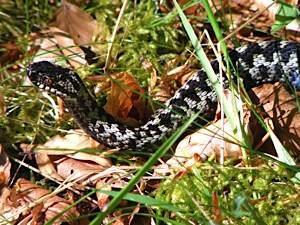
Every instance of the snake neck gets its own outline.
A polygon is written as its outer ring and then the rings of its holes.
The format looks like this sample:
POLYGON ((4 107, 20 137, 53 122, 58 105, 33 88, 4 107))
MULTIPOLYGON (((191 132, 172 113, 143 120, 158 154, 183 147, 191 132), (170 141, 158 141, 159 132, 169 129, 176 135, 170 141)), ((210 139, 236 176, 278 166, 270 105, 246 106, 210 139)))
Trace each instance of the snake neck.
POLYGON ((104 111, 102 107, 100 107, 96 100, 94 96, 92 96, 88 90, 84 85, 83 83, 82 83, 78 92, 76 96, 61 96, 62 100, 63 100, 65 105, 68 110, 73 116, 79 125, 85 130, 86 126, 92 123, 93 124, 98 120, 106 121, 106 122, 110 123, 114 121, 112 117, 104 111))
POLYGON ((157 110, 147 123, 137 128, 132 128, 118 123, 98 105, 94 97, 89 92, 86 87, 82 85, 77 95, 72 97, 68 96, 62 97, 67 109, 73 116, 81 128, 95 140, 111 148, 130 149, 149 149, 153 148, 185 121, 184 120, 199 110, 203 112, 202 115, 205 119, 209 120, 214 117, 217 104, 217 99, 215 94, 212 90, 205 76, 199 74, 188 81, 184 88, 177 91, 173 98, 167 101, 164 108, 157 110))

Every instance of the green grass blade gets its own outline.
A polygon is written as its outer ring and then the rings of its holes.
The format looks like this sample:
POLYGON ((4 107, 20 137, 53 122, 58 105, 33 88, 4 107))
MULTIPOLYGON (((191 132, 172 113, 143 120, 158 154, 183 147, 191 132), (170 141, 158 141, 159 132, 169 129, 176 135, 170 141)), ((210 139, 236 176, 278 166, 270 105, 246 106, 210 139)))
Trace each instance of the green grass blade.
POLYGON ((270 139, 271 138, 275 148, 276 152, 278 156, 277 159, 280 161, 289 165, 296 165, 295 161, 293 159, 288 152, 284 147, 280 141, 269 126, 268 125, 266 122, 267 131, 270 135, 270 139))
MULTIPOLYGON (((167 202, 163 201, 144 195, 128 193, 125 195, 124 195, 123 199, 130 201, 139 203, 144 204, 144 205, 153 207, 157 206, 160 208, 170 211, 177 212, 181 211, 183 210, 179 208, 174 206, 174 205, 167 202)), ((116 191, 98 190, 96 191, 102 193, 115 197, 120 193, 116 191)))
POLYGON ((226 64, 229 65, 227 58, 228 60, 229 58, 227 48, 227 47, 224 41, 223 41, 224 39, 222 34, 222 30, 221 30, 215 17, 210 6, 209 2, 206 0, 201 0, 202 3, 207 13, 208 20, 209 20, 218 41, 219 41, 221 49, 224 55, 224 57, 227 61, 226 64))
POLYGON ((234 109, 233 111, 232 104, 231 104, 224 98, 223 89, 219 81, 218 77, 215 73, 210 63, 210 62, 205 53, 199 42, 197 37, 194 32, 192 27, 188 21, 184 13, 176 1, 175 0, 173 1, 181 19, 183 25, 195 50, 196 54, 196 55, 201 63, 203 68, 212 84, 215 91, 220 101, 224 103, 224 111, 228 119, 232 129, 236 134, 236 119, 233 115, 234 109))

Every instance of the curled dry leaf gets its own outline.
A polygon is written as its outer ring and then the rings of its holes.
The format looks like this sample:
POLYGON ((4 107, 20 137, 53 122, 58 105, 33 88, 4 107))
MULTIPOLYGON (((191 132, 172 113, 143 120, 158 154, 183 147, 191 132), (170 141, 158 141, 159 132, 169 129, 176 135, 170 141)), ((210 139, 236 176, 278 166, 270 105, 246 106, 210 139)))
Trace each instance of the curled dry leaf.
POLYGON ((173 81, 175 81, 181 86, 192 76, 195 74, 195 71, 189 68, 185 65, 183 65, 173 69, 170 71, 165 75, 163 77, 156 87, 151 89, 153 89, 150 96, 153 96, 154 101, 155 100, 164 102, 174 95, 175 90, 173 81))
POLYGON ((102 171, 107 168, 111 167, 111 162, 107 159, 97 154, 83 152, 77 151, 83 149, 91 148, 95 147, 94 142, 91 138, 87 137, 83 132, 76 131, 75 133, 66 135, 67 136, 62 137, 58 135, 50 139, 49 141, 42 145, 37 146, 36 151, 36 161, 40 170, 43 174, 51 177, 56 180, 61 181, 68 179, 68 181, 78 181, 82 182, 89 177, 102 171))
POLYGON ((7 185, 10 178, 10 174, 11 164, 7 155, 2 145, 0 143, 0 190, 3 186, 7 185))
POLYGON ((0 65, 7 65, 19 59, 22 53, 20 48, 16 43, 12 42, 6 42, 8 43, 0 44, 1 51, 0 58, 0 65))
MULTIPOLYGON (((109 195, 99 192, 96 193, 97 196, 99 209, 103 210, 107 205, 109 201, 109 195)), ((101 180, 99 180, 96 185, 96 189, 110 191, 112 190, 112 188, 110 184, 111 183, 105 182, 104 182, 101 180)))
POLYGON ((213 192, 212 197, 212 214, 215 222, 221 224, 223 219, 222 216, 222 210, 221 210, 219 201, 218 194, 217 192, 213 192))
POLYGON ((68 59, 68 61, 72 67, 77 68, 83 65, 86 65, 87 63, 84 57, 84 53, 74 42, 68 35, 68 34, 58 28, 54 27, 51 27, 47 30, 42 32, 43 36, 35 40, 35 45, 40 47, 39 51, 35 54, 37 55, 33 58, 35 62, 44 60, 49 61, 57 61, 58 58, 68 59))
POLYGON ((200 129, 194 133, 185 137, 185 138, 180 141, 176 148, 174 156, 165 163, 167 164, 160 165, 155 171, 156 174, 168 174, 171 170, 175 169, 176 171, 180 168, 188 168, 192 166, 199 161, 204 161, 213 155, 219 160, 222 154, 226 158, 232 158, 237 159, 241 157, 241 150, 240 145, 234 143, 232 139, 233 135, 229 122, 226 119, 223 124, 221 120, 219 120, 207 126, 200 129))
MULTIPOLYGON (((7 208, 9 208, 9 211, 0 212, 3 217, 8 221, 15 224, 42 224, 51 219, 60 213, 72 204, 72 202, 52 194, 47 190, 38 185, 34 184, 27 180, 23 179, 19 179, 14 186, 8 196, 8 193, 6 193, 7 198, 6 199, 7 208)), ((79 213, 74 207, 69 209, 60 216, 57 219, 53 224, 60 224, 64 221, 70 220, 78 217, 79 213)))
POLYGON ((159 83, 151 92, 151 96, 152 96, 154 100, 162 102, 166 102, 173 94, 174 93, 174 89, 170 86, 171 85, 166 83, 160 82, 159 83))
POLYGON ((89 159, 96 156, 88 155, 88 154, 85 160, 78 160, 66 157, 63 157, 58 160, 52 162, 56 165, 57 172, 64 180, 73 181, 79 183, 84 182, 90 177, 104 170, 105 168, 104 166, 100 164, 100 165, 89 159))
POLYGON ((191 158, 195 159, 199 159, 198 156, 199 156, 201 160, 205 160, 213 154, 219 159, 222 150, 225 158, 226 157, 236 158, 240 157, 240 153, 241 149, 239 145, 234 143, 236 142, 232 138, 233 136, 229 122, 226 119, 222 125, 222 120, 219 120, 211 124, 184 138, 178 145, 176 149, 175 154, 176 158, 184 159, 191 158))
POLYGON ((111 89, 109 93, 107 98, 107 102, 104 107, 105 111, 114 117, 123 122, 133 122, 133 119, 128 118, 132 113, 133 118, 137 118, 140 120, 145 120, 145 115, 147 115, 147 111, 145 101, 143 96, 144 92, 143 90, 133 76, 127 73, 123 72, 124 73, 120 73, 112 75, 111 85, 111 89))
POLYGON ((12 209, 12 205, 9 204, 9 199, 11 192, 10 188, 4 187, 0 189, 0 216, 1 214, 0 220, 0 224, 2 225, 5 220, 12 221, 10 220, 16 219, 13 215, 12 209))
POLYGON ((142 64, 143 68, 148 71, 149 71, 150 75, 151 75, 150 78, 148 85, 148 92, 151 93, 152 93, 153 88, 155 87, 158 79, 157 72, 155 68, 152 63, 148 60, 147 59, 143 59, 142 64))
MULTIPOLYGON (((271 121, 271 125, 275 134, 290 153, 297 157, 300 157, 300 114, 298 111, 297 102, 295 98, 283 85, 279 84, 271 85, 273 84, 267 84, 253 89, 254 93, 252 97, 253 100, 256 105, 258 104, 263 106, 264 116, 269 121, 271 121)), ((271 154, 275 154, 275 150, 271 140, 269 137, 264 143, 258 143, 264 138, 262 137, 266 135, 263 129, 260 133, 256 125, 255 127, 249 127, 253 130, 254 138, 254 146, 259 145, 260 150, 271 154)), ((252 120, 255 120, 254 116, 252 120)))
POLYGON ((97 29, 97 23, 91 16, 75 5, 63 0, 61 6, 56 13, 55 21, 50 25, 57 27, 62 30, 70 34, 71 38, 73 39, 75 43, 79 45, 83 45, 90 44, 97 29))

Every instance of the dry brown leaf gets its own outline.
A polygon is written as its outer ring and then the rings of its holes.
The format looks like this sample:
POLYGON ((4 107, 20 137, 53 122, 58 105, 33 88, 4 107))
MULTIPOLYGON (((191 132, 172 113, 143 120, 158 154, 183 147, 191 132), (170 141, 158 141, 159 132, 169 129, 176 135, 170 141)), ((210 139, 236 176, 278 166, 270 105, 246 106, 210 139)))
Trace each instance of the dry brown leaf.
POLYGON ((21 54, 21 50, 19 46, 15 45, 17 44, 12 42, 6 42, 8 43, 1 44, 0 47, 2 50, 0 56, 0 65, 7 65, 18 60, 21 54))
MULTIPOLYGON (((69 207, 72 202, 57 196, 52 196, 50 192, 38 185, 34 184, 27 180, 23 179, 19 179, 9 193, 9 197, 6 193, 6 199, 7 209, 9 206, 9 211, 2 211, 0 212, 2 216, 9 221, 15 224, 42 224, 48 221, 68 207, 69 207), (14 223, 17 219, 18 223, 14 223)), ((71 208, 56 220, 54 224, 60 224, 64 221, 71 219, 77 218, 79 215, 78 211, 74 208, 71 208)))
POLYGON ((42 145, 37 146, 35 156, 37 164, 40 170, 43 174, 51 177, 56 180, 61 181, 68 179, 68 181, 78 181, 82 182, 89 177, 102 171, 107 168, 111 168, 111 163, 108 159, 96 154, 82 152, 78 152, 78 150, 86 148, 93 148, 94 142, 81 131, 81 132, 76 131, 76 133, 66 135, 64 138, 58 135, 53 137, 49 141, 42 145))
POLYGON ((83 182, 88 178, 93 175, 97 174, 105 169, 102 165, 97 164, 91 160, 88 160, 91 158, 96 156, 89 155, 91 156, 85 160, 77 160, 67 157, 63 157, 58 160, 53 161, 56 167, 58 175, 59 174, 65 180, 79 182, 83 182))
POLYGON ((122 122, 127 121, 129 114, 135 111, 137 112, 136 118, 140 120, 144 120, 146 113, 146 108, 144 99, 143 94, 145 93, 133 76, 127 73, 123 72, 124 73, 119 73, 112 76, 113 80, 111 82, 111 90, 108 95, 107 102, 104 107, 105 111, 114 117, 122 121, 122 122))
POLYGON ((194 155, 200 156, 201 160, 205 160, 214 153, 218 159, 222 152, 220 151, 224 151, 224 157, 239 158, 241 149, 239 145, 225 141, 227 140, 231 140, 234 142, 231 137, 233 136, 229 122, 226 119, 223 125, 221 119, 219 121, 211 124, 184 138, 178 145, 175 152, 175 157, 183 159, 194 157, 194 155))
POLYGON ((83 65, 86 65, 87 63, 84 57, 84 53, 74 42, 68 35, 68 34, 58 28, 50 27, 49 29, 43 32, 43 36, 39 38, 35 41, 35 45, 40 46, 39 50, 34 58, 35 63, 36 62, 44 60, 49 61, 54 61, 60 58, 67 58, 69 63, 73 68, 77 68, 83 65))
POLYGON ((93 37, 97 29, 97 23, 91 16, 75 5, 70 3, 65 0, 63 0, 61 6, 58 10, 56 14, 56 18, 52 25, 70 34, 75 43, 79 45, 84 45, 92 43, 93 37))
POLYGON ((11 164, 7 155, 2 145, 0 143, 0 188, 1 188, 6 185, 7 185, 10 179, 10 174, 11 164))
MULTIPOLYGON (((286 88, 283 85, 279 84, 274 85, 270 84, 266 84, 264 85, 253 89, 255 96, 252 96, 254 103, 262 105, 264 110, 265 118, 272 122, 272 126, 275 134, 283 144, 290 152, 296 156, 300 157, 300 114, 298 111, 297 104, 294 96, 288 92, 286 88), (255 97, 258 101, 254 101, 255 97)), ((273 154, 275 153, 274 147, 270 139, 266 140, 260 147, 261 151, 273 154)), ((254 128, 250 127, 253 131, 254 137, 254 146, 262 139, 263 135, 265 135, 263 130, 259 133, 256 125, 254 128)), ((254 116, 252 120, 255 120, 254 116)))
MULTIPOLYGON (((58 196, 55 196, 51 198, 44 203, 44 207, 46 208, 45 217, 45 221, 49 221, 51 219, 59 213, 60 213, 68 207, 70 206, 70 202, 58 196)), ((66 212, 63 216, 63 218, 60 218, 59 221, 62 221, 63 219, 70 220, 77 218, 79 215, 78 210, 77 212, 76 208, 72 208, 66 212)))
POLYGON ((223 223, 222 222, 222 216, 220 207, 219 200, 217 192, 213 192, 212 197, 212 214, 215 222, 219 224, 223 223))
POLYGON ((91 148, 93 144, 93 140, 87 136, 85 132, 80 129, 74 130, 70 129, 72 130, 68 130, 69 134, 65 135, 66 136, 57 135, 48 140, 47 142, 42 145, 38 145, 35 150, 40 150, 44 153, 55 155, 65 155, 71 153, 76 153, 78 150, 86 148, 91 148))
POLYGON ((12 212, 12 206, 8 204, 8 202, 10 195, 11 192, 9 188, 5 187, 0 189, 0 215, 2 215, 2 218, 0 218, 0 224, 2 225, 2 219, 5 218, 11 218, 13 217, 12 212))
POLYGON ((34 145, 25 143, 21 143, 19 147, 28 158, 30 160, 32 160, 33 151, 32 151, 34 147, 34 145))
POLYGON ((219 120, 207 126, 200 129, 194 133, 183 138, 179 143, 176 148, 174 156, 168 160, 165 164, 161 165, 155 169, 155 174, 169 174, 171 170, 175 169, 177 172, 179 168, 188 169, 196 163, 200 161, 204 161, 213 155, 220 161, 221 154, 226 158, 230 158, 237 159, 241 157, 241 149, 239 145, 231 142, 227 142, 226 140, 231 140, 233 141, 231 137, 233 136, 229 122, 226 119, 223 124, 221 120, 219 120))
POLYGON ((65 180, 58 174, 55 166, 51 157, 46 153, 41 152, 37 152, 35 155, 36 162, 40 171, 41 171, 42 175, 51 177, 53 179, 57 181, 61 181, 65 180))
POLYGON ((160 102, 164 102, 168 100, 174 93, 174 89, 171 87, 169 83, 161 82, 152 90, 151 95, 153 98, 153 100, 160 101, 160 102))
POLYGON ((163 77, 156 87, 152 88, 151 95, 153 98, 155 100, 163 102, 167 101, 168 99, 174 95, 175 90, 173 81, 175 81, 181 86, 186 83, 186 82, 189 78, 195 74, 195 71, 189 68, 185 65, 174 68, 174 69, 171 70, 165 75, 163 77))
POLYGON ((152 61, 150 61, 146 59, 145 58, 142 62, 142 65, 145 70, 149 71, 150 75, 150 79, 148 83, 148 92, 151 93, 152 93, 153 88, 155 87, 158 79, 157 72, 154 66, 151 62, 152 61))
MULTIPOLYGON (((97 200, 99 208, 101 210, 102 210, 106 207, 109 201, 109 195, 99 192, 96 193, 96 194, 98 201, 97 200)), ((109 182, 104 182, 101 180, 99 180, 96 185, 96 189, 106 190, 107 191, 111 191, 112 189, 112 188, 109 182)))

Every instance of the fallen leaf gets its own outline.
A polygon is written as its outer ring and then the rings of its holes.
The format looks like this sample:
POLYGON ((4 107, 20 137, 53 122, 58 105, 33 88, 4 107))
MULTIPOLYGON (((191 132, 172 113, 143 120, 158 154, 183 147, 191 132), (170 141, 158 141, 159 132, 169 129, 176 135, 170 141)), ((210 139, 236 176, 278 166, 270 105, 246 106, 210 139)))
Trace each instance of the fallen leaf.
POLYGON ((215 222, 219 224, 223 223, 222 222, 222 217, 219 201, 218 194, 215 192, 213 192, 212 195, 212 214, 215 222))
POLYGON ((21 50, 19 46, 15 45, 17 44, 13 42, 8 42, 0 45, 1 50, 0 59, 0 65, 7 65, 18 60, 21 54, 21 50))
POLYGON ((7 155, 5 151, 3 146, 0 143, 0 188, 1 188, 6 185, 7 185, 10 179, 10 174, 11 164, 7 155))
POLYGON ((93 157, 98 157, 91 154, 90 155, 90 156, 84 160, 79 160, 73 159, 69 157, 63 157, 58 160, 54 160, 52 161, 57 169, 57 173, 62 177, 63 177, 63 180, 66 180, 79 183, 84 182, 91 176, 99 173, 105 169, 105 167, 96 163, 89 159, 93 157))
POLYGON ((137 118, 142 121, 145 120, 145 116, 147 115, 147 111, 145 101, 143 96, 144 92, 143 90, 133 76, 127 73, 124 72, 112 75, 111 85, 111 89, 107 97, 107 102, 104 107, 105 111, 114 117, 123 122, 128 120, 129 114, 133 114, 132 118, 137 118))
POLYGON ((161 82, 156 82, 157 84, 156 86, 152 88, 150 93, 154 100, 164 102, 174 95, 176 89, 178 88, 177 85, 180 86, 184 85, 189 78, 195 74, 195 70, 190 69, 187 65, 183 65, 175 68, 171 70, 165 75, 163 75, 160 81, 161 82), (176 82, 174 87, 174 81, 176 82))
POLYGON ((174 88, 169 85, 171 84, 167 83, 159 82, 159 83, 155 88, 151 90, 151 95, 153 99, 153 100, 162 102, 166 102, 174 93, 174 88))
MULTIPOLYGON (((4 187, 0 189, 0 213, 1 217, 0 224, 3 224, 1 223, 3 219, 2 218, 7 218, 5 219, 12 218, 13 218, 12 211, 12 206, 8 204, 9 199, 11 192, 11 191, 8 187, 4 187)), ((9 221, 11 221, 10 219, 9 221)))
MULTIPOLYGON (((104 209, 107 205, 109 201, 110 196, 106 194, 100 192, 96 192, 96 194, 98 201, 97 200, 98 204, 100 210, 104 210, 104 209)), ((101 180, 99 180, 96 185, 96 189, 106 190, 107 191, 111 191, 112 189, 112 188, 109 182, 104 182, 101 180)))
POLYGON ((194 160, 194 155, 199 156, 201 160, 205 160, 209 158, 214 153, 219 160, 222 150, 225 158, 229 157, 232 158, 239 158, 241 154, 241 149, 238 144, 234 144, 234 140, 232 140, 232 136, 233 136, 229 122, 225 120, 223 125, 221 120, 219 120, 211 124, 184 138, 177 146, 175 152, 175 157, 180 161, 188 159, 194 160), (229 139, 232 142, 228 142, 229 139))
POLYGON ((151 93, 152 93, 152 91, 156 85, 156 84, 158 80, 157 71, 154 66, 149 60, 145 59, 143 59, 142 64, 143 68, 148 71, 149 71, 150 75, 150 79, 148 83, 148 92, 151 93))
POLYGON ((55 20, 51 25, 57 27, 62 30, 69 34, 76 44, 81 45, 91 44, 95 33, 97 30, 97 23, 91 16, 75 5, 70 3, 65 0, 63 0, 61 6, 56 13, 55 20))
POLYGON ((68 179, 68 181, 72 181, 80 183, 85 181, 91 176, 111 167, 111 162, 106 157, 105 159, 102 155, 85 152, 78 151, 82 149, 93 148, 94 146, 94 141, 90 138, 83 132, 76 131, 63 137, 58 135, 48 140, 45 144, 37 146, 35 150, 36 153, 35 156, 37 164, 42 174, 49 176, 56 180, 61 181, 68 179))
MULTIPOLYGON (((262 109, 264 116, 265 120, 271 121, 272 123, 273 130, 275 134, 290 153, 297 157, 300 157, 300 114, 298 111, 297 102, 294 96, 288 91, 284 85, 280 84, 267 84, 253 89, 253 94, 250 93, 250 95, 253 100, 254 104, 258 105, 262 105, 262 109)), ((263 144, 260 144, 260 150, 271 154, 275 154, 275 150, 272 142, 269 137, 263 144)), ((250 125, 250 127, 255 135, 254 138, 254 146, 256 146, 261 139, 265 136, 265 132, 263 129, 260 133, 256 125, 253 129, 250 125)), ((257 119, 253 116, 252 121, 257 119)))
POLYGON ((42 32, 42 36, 36 39, 35 45, 40 47, 34 58, 34 62, 43 61, 43 60, 50 61, 58 61, 62 59, 68 59, 68 63, 75 69, 83 65, 86 65, 87 63, 84 56, 85 56, 84 52, 80 49, 70 37, 68 37, 68 34, 58 28, 50 27, 49 29, 42 32))
POLYGON ((55 136, 48 140, 47 142, 42 145, 38 145, 35 150, 40 150, 44 153, 56 155, 65 155, 70 153, 71 154, 75 153, 82 149, 95 147, 94 146, 94 141, 90 138, 88 136, 83 130, 79 129, 74 130, 70 129, 68 134, 64 136, 58 135, 55 136))
POLYGON ((36 162, 40 171, 44 176, 48 176, 55 180, 59 181, 63 181, 64 179, 58 173, 53 162, 53 161, 50 156, 46 153, 41 152, 37 152, 35 155, 36 162))
MULTIPOLYGON (((34 184, 27 180, 23 179, 19 179, 15 184, 9 193, 6 191, 6 200, 7 208, 9 208, 9 211, 6 210, 0 211, 3 221, 5 220, 9 221, 14 224, 42 224, 48 221, 60 213, 72 204, 72 202, 62 198, 54 195, 47 190, 38 185, 34 184)), ((79 213, 74 206, 65 212, 55 220, 54 224, 60 224, 64 221, 71 219, 78 218, 79 213)))

